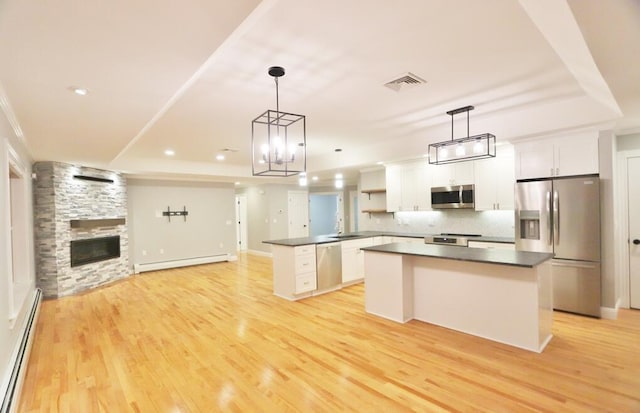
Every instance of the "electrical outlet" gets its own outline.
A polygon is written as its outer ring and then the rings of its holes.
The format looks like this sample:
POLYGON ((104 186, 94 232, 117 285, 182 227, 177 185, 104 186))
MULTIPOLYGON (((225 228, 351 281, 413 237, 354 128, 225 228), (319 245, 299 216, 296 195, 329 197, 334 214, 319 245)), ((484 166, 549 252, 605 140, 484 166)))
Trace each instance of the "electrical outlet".
POLYGON ((146 250, 142 250, 142 255, 145 256, 147 255, 147 251, 146 250))
POLYGON ((219 248, 222 248, 220 249, 224 248, 224 245, 221 241, 219 244, 219 248))
POLYGON ((161 248, 159 251, 160 254, 164 254, 164 249, 161 248))

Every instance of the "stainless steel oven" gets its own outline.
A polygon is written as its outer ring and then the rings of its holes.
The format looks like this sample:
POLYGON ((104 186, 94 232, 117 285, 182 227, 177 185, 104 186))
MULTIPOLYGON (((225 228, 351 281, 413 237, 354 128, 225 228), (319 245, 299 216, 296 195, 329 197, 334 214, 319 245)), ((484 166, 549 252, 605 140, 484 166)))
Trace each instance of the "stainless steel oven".
POLYGON ((440 187, 431 187, 431 205, 433 209, 475 209, 475 203, 474 184, 468 185, 456 185, 440 187))

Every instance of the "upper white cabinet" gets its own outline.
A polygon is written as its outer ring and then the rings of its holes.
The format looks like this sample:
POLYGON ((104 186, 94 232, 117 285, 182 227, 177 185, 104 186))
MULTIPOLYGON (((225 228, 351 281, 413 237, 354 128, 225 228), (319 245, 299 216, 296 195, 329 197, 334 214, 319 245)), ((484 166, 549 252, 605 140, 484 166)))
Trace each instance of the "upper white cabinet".
POLYGON ((519 143, 515 144, 515 167, 516 179, 527 179, 590 174, 599 173, 598 160, 598 131, 589 131, 579 133, 519 143))
POLYGON ((441 165, 429 165, 429 171, 432 177, 431 186, 436 187, 455 185, 465 185, 474 183, 474 161, 468 161, 466 162, 459 162, 441 165))
POLYGON ((514 190, 515 178, 514 155, 514 149, 512 145, 501 145, 497 149, 495 158, 484 159, 475 161, 475 210, 514 210, 514 190))
POLYGON ((404 211, 423 211, 431 209, 430 200, 430 190, 431 184, 428 173, 426 160, 408 163, 388 165, 386 169, 387 211, 391 212, 404 211))

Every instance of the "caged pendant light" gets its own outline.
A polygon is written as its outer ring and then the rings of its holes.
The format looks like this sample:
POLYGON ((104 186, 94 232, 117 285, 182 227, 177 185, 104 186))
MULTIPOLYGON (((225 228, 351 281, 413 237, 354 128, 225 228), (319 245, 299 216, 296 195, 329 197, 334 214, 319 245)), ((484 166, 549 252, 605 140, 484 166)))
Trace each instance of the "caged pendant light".
POLYGON ((446 112, 451 116, 451 140, 430 144, 428 146, 429 163, 438 165, 459 162, 488 158, 496 156, 496 152, 495 135, 488 133, 471 136, 469 136, 469 111, 474 110, 473 105, 460 108, 446 112), (463 138, 454 139, 453 134, 453 116, 457 114, 467 112, 467 136, 463 138))
POLYGON ((257 176, 280 176, 284 177, 299 174, 306 171, 306 121, 305 116, 286 112, 281 112, 279 106, 279 100, 278 79, 286 74, 284 68, 277 66, 269 67, 268 74, 275 78, 276 92, 276 110, 267 110, 252 121, 252 175, 257 176))

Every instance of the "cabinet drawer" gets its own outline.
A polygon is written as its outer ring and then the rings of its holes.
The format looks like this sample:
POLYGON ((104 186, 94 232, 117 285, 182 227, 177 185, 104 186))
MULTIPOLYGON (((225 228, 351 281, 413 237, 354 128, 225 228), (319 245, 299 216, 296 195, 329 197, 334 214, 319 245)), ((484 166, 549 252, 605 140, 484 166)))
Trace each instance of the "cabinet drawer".
POLYGON ((317 287, 316 280, 316 276, 315 272, 308 273, 302 274, 295 277, 295 293, 297 294, 301 293, 315 290, 317 287))
POLYGON ((308 245, 298 246, 294 248, 294 253, 296 256, 310 254, 312 253, 315 254, 316 246, 315 244, 310 244, 312 245, 308 245))
POLYGON ((316 263, 316 258, 315 254, 307 254, 305 255, 300 255, 295 257, 295 270, 296 274, 306 273, 311 271, 315 273, 316 263))

